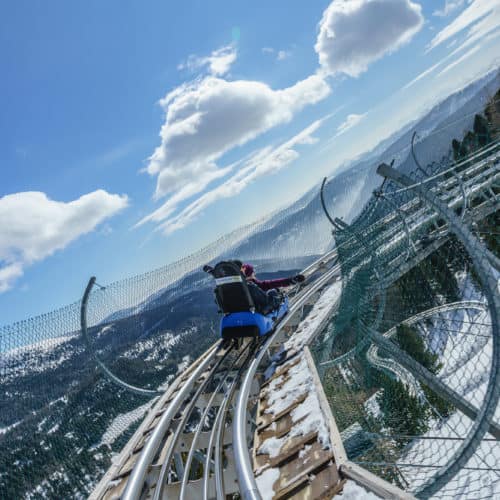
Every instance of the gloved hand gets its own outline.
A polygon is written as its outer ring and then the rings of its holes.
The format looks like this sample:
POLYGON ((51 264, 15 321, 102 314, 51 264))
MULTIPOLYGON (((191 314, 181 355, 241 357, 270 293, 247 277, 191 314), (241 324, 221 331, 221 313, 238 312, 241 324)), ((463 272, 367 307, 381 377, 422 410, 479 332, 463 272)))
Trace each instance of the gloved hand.
POLYGON ((298 274, 292 278, 291 281, 294 284, 298 283, 302 283, 305 279, 304 275, 300 274, 298 274))

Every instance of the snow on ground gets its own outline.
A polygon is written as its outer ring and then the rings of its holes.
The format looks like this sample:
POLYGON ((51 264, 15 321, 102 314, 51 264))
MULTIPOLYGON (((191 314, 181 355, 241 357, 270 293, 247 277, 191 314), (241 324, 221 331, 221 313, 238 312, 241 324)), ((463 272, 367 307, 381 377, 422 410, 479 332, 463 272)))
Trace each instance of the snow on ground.
POLYGON ((256 480, 258 488, 263 500, 267 500, 271 499, 274 495, 273 485, 279 478, 280 474, 279 469, 275 468, 270 468, 263 472, 263 473, 256 477, 256 480))
MULTIPOLYGON (((400 459, 399 463, 420 465, 424 467, 410 467, 400 466, 399 468, 409 483, 413 491, 434 475, 437 471, 439 466, 444 466, 462 442, 462 438, 467 435, 472 423, 469 419, 462 414, 457 412, 447 419, 445 423, 428 431, 423 437, 431 436, 435 439, 425 439, 415 441, 400 459)), ((483 469, 497 468, 500 461, 500 443, 496 441, 487 441, 483 440, 480 446, 464 467, 436 496, 438 498, 444 495, 462 499, 477 498, 500 498, 500 477, 497 472, 483 469)), ((486 438, 492 438, 488 434, 486 438)))
POLYGON ((333 305, 337 303, 342 291, 342 281, 337 281, 329 287, 323 292, 311 311, 303 321, 298 326, 292 337, 285 343, 286 350, 296 349, 300 349, 309 342, 310 338, 316 333, 317 329, 325 319, 329 316, 333 305))
POLYGON ((38 342, 11 349, 2 354, 9 357, 16 358, 25 355, 25 354, 32 355, 36 352, 38 354, 47 353, 51 352, 54 348, 71 340, 77 337, 79 333, 75 334, 69 334, 64 336, 48 338, 38 342))
POLYGON ((266 409, 266 413, 278 414, 289 406, 302 395, 308 394, 305 400, 294 409, 291 413, 292 420, 295 424, 287 435, 281 438, 268 438, 259 449, 260 453, 268 454, 272 457, 277 456, 285 442, 295 436, 304 435, 313 431, 317 431, 319 440, 325 448, 330 448, 329 434, 319 402, 313 379, 306 361, 303 357, 299 363, 292 367, 288 372, 289 379, 280 388, 276 387, 283 382, 283 377, 279 377, 272 381, 265 390, 269 407, 266 409))
POLYGON ((70 345, 64 345, 74 338, 74 335, 65 337, 50 339, 39 343, 10 350, 2 354, 0 361, 0 369, 2 370, 3 382, 6 383, 20 377, 55 369, 69 359, 75 354, 75 348, 70 345))
POLYGON ((132 348, 129 349, 122 354, 122 357, 132 359, 136 359, 144 353, 148 353, 144 361, 155 361, 162 362, 169 358, 171 347, 178 343, 181 339, 188 331, 187 330, 178 334, 174 334, 170 332, 165 332, 158 336, 153 340, 147 337, 140 341, 135 343, 132 348))
POLYGON ((380 390, 376 392, 369 398, 364 402, 364 407, 367 413, 372 416, 372 417, 377 418, 381 416, 381 410, 379 404, 377 400, 377 396, 383 392, 380 390))
MULTIPOLYGON (((305 357, 301 352, 299 362, 290 368, 287 373, 271 381, 263 391, 263 395, 267 396, 267 406, 266 413, 277 414, 289 407, 303 395, 307 395, 304 401, 295 408, 290 414, 294 424, 289 433, 280 438, 271 437, 264 441, 258 451, 259 453, 268 454, 272 457, 278 456, 284 443, 295 436, 304 435, 313 431, 318 431, 318 439, 324 448, 330 448, 329 431, 326 420, 321 409, 313 377, 305 357)), ((308 315, 298 326, 293 336, 286 342, 284 347, 287 351, 300 350, 306 345, 331 312, 333 306, 337 303, 342 287, 341 282, 336 282, 324 291, 308 315)))
POLYGON ((187 355, 183 357, 181 363, 178 364, 178 374, 184 371, 188 367, 190 363, 190 359, 191 359, 189 355, 187 355))
POLYGON ((143 418, 146 412, 157 399, 153 399, 145 404, 127 413, 118 415, 111 423, 103 435, 98 445, 93 447, 93 449, 98 448, 102 445, 107 445, 111 447, 115 440, 133 424, 138 420, 143 418))
POLYGON ((333 497, 335 500, 339 499, 346 500, 378 500, 381 498, 371 492, 368 492, 354 481, 348 480, 345 484, 342 493, 333 497))
POLYGON ((0 435, 6 434, 8 432, 16 427, 23 422, 22 421, 21 419, 20 421, 16 422, 13 424, 9 426, 2 428, 0 428, 0 435))
MULTIPOLYGON (((454 390, 477 407, 481 408, 484 402, 492 360, 492 344, 490 320, 487 312, 468 312, 461 310, 450 313, 440 322, 453 327, 447 336, 440 361, 444 364, 439 373, 440 378, 454 390)), ((436 474, 439 468, 446 465, 471 430, 473 422, 462 413, 456 412, 442 422, 437 422, 421 437, 433 439, 417 439, 407 448, 398 461, 402 464, 412 464, 412 466, 400 465, 399 468, 409 483, 409 489, 413 491, 436 474)), ((493 440, 491 435, 487 434, 474 454, 462 469, 436 496, 438 498, 444 496, 467 499, 472 498, 500 498, 500 475, 494 470, 500 462, 500 442, 493 440)), ((483 300, 466 275, 457 275, 463 294, 470 300, 483 300)), ((443 329, 439 321, 427 330, 427 335, 433 335, 433 329, 443 329)), ((493 420, 500 421, 500 408, 498 406, 493 420)))

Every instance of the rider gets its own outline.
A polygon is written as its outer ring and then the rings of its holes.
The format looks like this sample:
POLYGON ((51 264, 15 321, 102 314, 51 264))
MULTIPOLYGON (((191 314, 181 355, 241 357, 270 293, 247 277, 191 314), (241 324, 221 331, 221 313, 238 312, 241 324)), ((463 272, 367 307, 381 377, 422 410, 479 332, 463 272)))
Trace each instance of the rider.
POLYGON ((271 280, 258 280, 255 275, 255 271, 253 265, 246 263, 241 266, 241 270, 246 279, 256 284, 260 288, 265 291, 290 286, 294 284, 300 283, 304 281, 305 279, 304 275, 298 274, 292 277, 287 278, 283 278, 271 280))
POLYGON ((270 280, 257 280, 254 269, 251 264, 243 264, 241 267, 241 273, 245 276, 250 293, 257 309, 265 314, 280 306, 281 298, 277 289, 280 288, 303 282, 305 278, 302 274, 298 274, 292 277, 270 280))

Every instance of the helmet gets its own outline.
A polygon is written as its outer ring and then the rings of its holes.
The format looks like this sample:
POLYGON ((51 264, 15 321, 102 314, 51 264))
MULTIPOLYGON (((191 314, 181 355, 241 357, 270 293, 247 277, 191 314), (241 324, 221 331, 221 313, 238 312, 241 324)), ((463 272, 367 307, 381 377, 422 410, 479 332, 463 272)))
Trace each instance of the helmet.
POLYGON ((243 274, 247 277, 251 277, 254 272, 254 267, 250 264, 243 264, 242 268, 243 274))

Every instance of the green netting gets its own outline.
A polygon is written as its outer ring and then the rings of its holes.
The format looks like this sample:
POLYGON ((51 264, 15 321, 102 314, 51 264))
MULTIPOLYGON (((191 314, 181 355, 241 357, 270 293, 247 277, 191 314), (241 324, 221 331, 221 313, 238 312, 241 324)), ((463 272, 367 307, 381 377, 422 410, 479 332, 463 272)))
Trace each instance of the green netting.
POLYGON ((98 282, 92 287, 86 306, 87 340, 80 331, 81 301, 56 311, 0 328, 0 498, 86 498, 109 467, 113 456, 123 448, 154 401, 158 391, 164 391, 172 379, 217 339, 219 318, 213 297, 211 278, 201 271, 202 265, 229 256, 251 261, 262 278, 298 272, 331 245, 331 234, 320 212, 320 205, 316 193, 312 193, 295 205, 231 233, 189 257, 147 273, 104 286, 98 282), (311 221, 302 228, 296 223, 302 218, 311 221), (305 244, 296 236, 305 231, 305 244))
POLYGON ((386 179, 355 220, 348 226, 337 220, 336 240, 343 279, 343 290, 336 316, 312 347, 325 390, 343 438, 348 457, 376 474, 421 497, 491 498, 500 493, 500 413, 497 408, 498 396, 498 333, 498 203, 500 164, 499 104, 497 95, 482 113, 462 117, 461 135, 450 141, 447 149, 433 147, 443 142, 445 127, 388 158, 387 165, 395 158, 394 168, 407 176, 410 187, 386 179))

